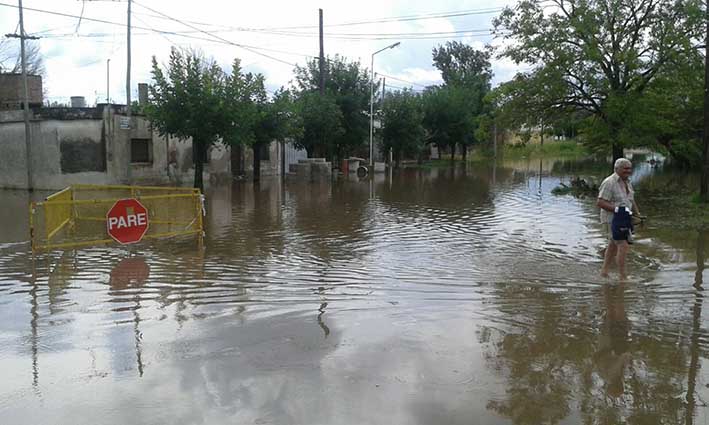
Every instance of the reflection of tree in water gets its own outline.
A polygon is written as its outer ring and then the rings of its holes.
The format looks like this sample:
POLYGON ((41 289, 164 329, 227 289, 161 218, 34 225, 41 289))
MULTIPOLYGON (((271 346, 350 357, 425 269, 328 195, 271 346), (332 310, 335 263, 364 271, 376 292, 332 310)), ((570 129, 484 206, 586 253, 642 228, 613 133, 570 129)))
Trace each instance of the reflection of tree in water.
POLYGON ((615 424, 622 422, 644 424, 691 422, 696 404, 694 388, 700 355, 706 355, 706 349, 699 344, 699 320, 701 303, 696 301, 690 312, 693 320, 682 321, 680 334, 692 336, 688 344, 677 344, 677 322, 665 323, 650 317, 646 324, 630 323, 629 317, 645 317, 659 301, 640 293, 644 289, 619 285, 604 287, 591 293, 595 302, 588 302, 588 298, 550 292, 540 288, 502 288, 495 299, 501 314, 500 320, 509 326, 484 327, 480 339, 488 349, 486 356, 491 367, 506 378, 507 388, 504 398, 489 400, 488 408, 518 424, 535 424, 556 423, 578 415, 583 423, 615 424))
POLYGON ((265 179, 259 182, 235 184, 232 191, 232 201, 231 206, 233 213, 231 228, 224 232, 224 236, 221 240, 207 242, 210 255, 225 256, 233 258, 240 256, 261 258, 271 255, 282 254, 284 249, 283 222, 283 202, 282 183, 276 179, 265 179))
POLYGON ((324 263, 329 263, 334 260, 349 260, 357 258, 359 254, 358 248, 368 239, 366 220, 372 218, 368 201, 369 187, 367 182, 336 181, 332 183, 312 184, 297 182, 289 183, 287 187, 286 220, 289 241, 298 251, 299 256, 310 254, 324 263))
POLYGON ((384 203, 401 205, 403 209, 407 205, 411 208, 430 207, 438 209, 450 209, 490 203, 490 170, 477 165, 466 164, 462 166, 439 168, 434 168, 429 170, 409 169, 404 169, 393 175, 393 183, 390 189, 388 185, 381 185, 377 190, 377 195, 384 203))

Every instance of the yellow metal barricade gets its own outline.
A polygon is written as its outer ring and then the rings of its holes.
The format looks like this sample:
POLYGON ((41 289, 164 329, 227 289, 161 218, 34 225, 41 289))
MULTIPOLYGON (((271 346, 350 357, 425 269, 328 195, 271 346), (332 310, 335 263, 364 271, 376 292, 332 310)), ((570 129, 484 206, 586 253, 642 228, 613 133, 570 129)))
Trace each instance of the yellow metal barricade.
POLYGON ((119 199, 135 198, 147 209, 149 225, 143 239, 165 238, 182 235, 203 235, 203 198, 199 189, 170 187, 129 186, 110 185, 81 185, 71 186, 46 198, 46 201, 30 203, 30 226, 32 251, 61 248, 71 248, 111 243, 115 241, 107 234, 106 218, 108 212, 119 199))

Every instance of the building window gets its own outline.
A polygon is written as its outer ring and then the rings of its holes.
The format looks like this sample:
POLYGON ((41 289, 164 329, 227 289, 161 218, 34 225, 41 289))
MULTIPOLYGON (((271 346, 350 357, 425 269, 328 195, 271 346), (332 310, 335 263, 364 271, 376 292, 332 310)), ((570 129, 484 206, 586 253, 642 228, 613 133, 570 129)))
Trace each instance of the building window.
POLYGON ((152 163, 152 144, 150 139, 131 139, 131 163, 152 163))
POLYGON ((62 173, 97 172, 106 172, 106 155, 105 142, 103 139, 95 140, 88 138, 62 138, 60 142, 60 165, 62 173))
POLYGON ((270 144, 267 143, 263 143, 259 145, 259 159, 262 161, 270 161, 270 144))

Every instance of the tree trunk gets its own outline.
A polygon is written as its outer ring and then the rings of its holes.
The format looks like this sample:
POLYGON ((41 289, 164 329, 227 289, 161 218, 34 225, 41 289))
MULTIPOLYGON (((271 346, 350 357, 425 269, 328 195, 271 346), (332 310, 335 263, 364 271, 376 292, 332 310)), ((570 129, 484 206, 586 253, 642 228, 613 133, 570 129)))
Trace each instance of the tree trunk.
POLYGON ((261 143, 257 143, 253 145, 253 181, 256 182, 260 180, 260 173, 261 151, 261 143))
POLYGON ((462 145, 462 158, 463 162, 466 162, 467 157, 467 153, 468 149, 467 150, 467 145, 462 145))
POLYGON ((451 150, 450 148, 451 154, 451 161, 455 161, 455 156, 456 144, 454 143, 452 144, 451 145, 451 150))
POLYGON ((623 148, 618 141, 614 140, 612 144, 612 149, 613 161, 614 165, 616 160, 623 157, 624 155, 624 150, 623 148))
POLYGON ((205 144, 198 140, 193 139, 193 160, 195 167, 194 184, 194 188, 197 188, 204 192, 203 179, 203 163, 205 144))

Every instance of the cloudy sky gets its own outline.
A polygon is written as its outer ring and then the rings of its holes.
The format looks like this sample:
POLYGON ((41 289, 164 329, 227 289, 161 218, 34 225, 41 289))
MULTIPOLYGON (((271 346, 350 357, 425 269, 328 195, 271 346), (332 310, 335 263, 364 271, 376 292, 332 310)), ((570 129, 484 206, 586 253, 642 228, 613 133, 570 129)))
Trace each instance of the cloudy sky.
MULTIPOLYGON (((486 44, 499 45, 503 41, 490 35, 491 21, 503 6, 514 4, 514 0, 494 0, 483 2, 456 0, 370 0, 348 1, 281 0, 233 1, 208 0, 190 1, 158 0, 134 0, 132 4, 132 97, 137 99, 137 82, 150 82, 150 60, 153 55, 163 64, 172 45, 197 48, 215 59, 228 72, 235 56, 241 59, 246 71, 264 73, 269 91, 290 83, 293 73, 293 64, 303 64, 318 53, 318 9, 322 7, 324 14, 326 55, 340 54, 369 68, 372 52, 398 41, 400 46, 375 55, 374 71, 389 76, 386 87, 411 87, 415 89, 440 82, 440 73, 432 66, 431 49, 452 39, 481 48, 486 44)), ((106 0, 23 0, 26 33, 41 37, 39 44, 45 59, 47 74, 44 84, 50 101, 67 102, 70 96, 85 96, 88 104, 105 101, 107 88, 107 62, 110 58, 110 98, 115 103, 125 103, 127 2, 106 0)), ((0 0, 0 34, 15 33, 19 22, 17 0, 0 0)), ((494 59, 494 84, 508 80, 519 68, 509 61, 494 59)), ((11 43, 17 47, 20 42, 13 38, 11 43)))

